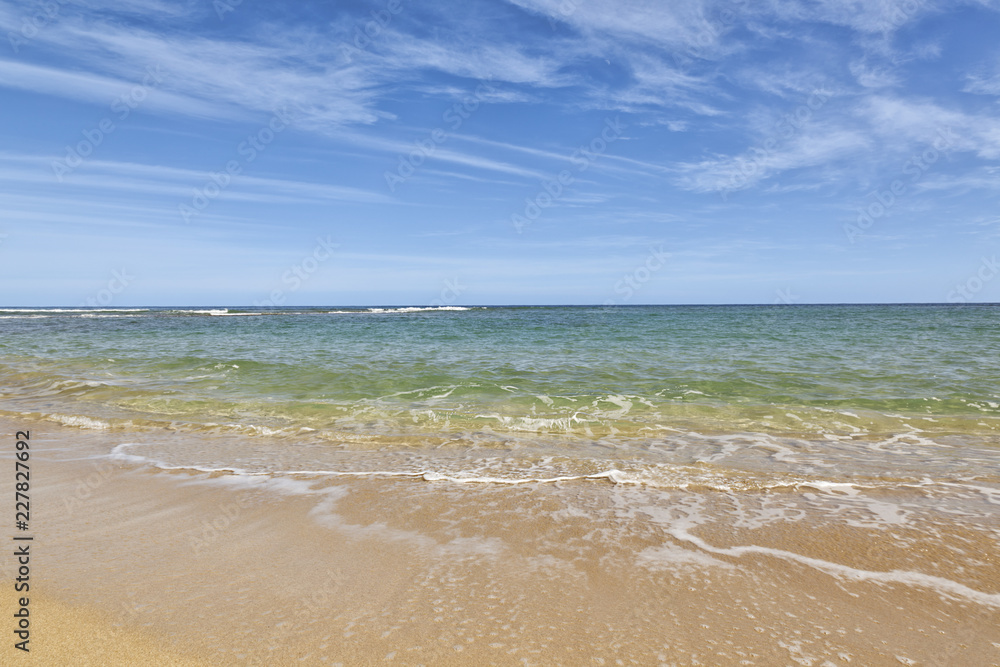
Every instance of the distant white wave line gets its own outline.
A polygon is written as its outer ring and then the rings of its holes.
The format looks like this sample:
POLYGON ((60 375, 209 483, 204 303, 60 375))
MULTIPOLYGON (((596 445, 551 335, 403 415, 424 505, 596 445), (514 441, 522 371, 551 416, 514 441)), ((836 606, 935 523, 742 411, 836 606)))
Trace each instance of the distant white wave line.
POLYGON ((367 308, 368 312, 377 313, 417 312, 420 311, 461 311, 470 310, 473 308, 458 306, 429 306, 425 307, 410 307, 388 308, 367 308))
POLYGON ((146 312, 151 309, 145 308, 80 308, 70 309, 48 308, 0 308, 0 312, 23 313, 86 313, 109 312, 146 312))
POLYGON ((912 586, 930 588, 989 606, 1000 608, 1000 595, 981 592, 954 581, 940 577, 911 571, 895 570, 884 572, 863 570, 778 549, 753 545, 724 548, 712 546, 700 538, 690 534, 683 528, 673 528, 666 531, 678 540, 685 541, 713 554, 735 557, 739 557, 749 554, 763 554, 794 561, 839 577, 852 580, 902 584, 912 586))
MULTIPOLYGON (((476 309, 485 309, 485 307, 439 306, 427 306, 429 307, 370 308, 355 310, 340 310, 309 312, 302 313, 277 311, 257 312, 241 312, 231 313, 226 309, 189 309, 177 308, 158 311, 164 313, 178 313, 196 315, 225 316, 257 316, 267 314, 279 315, 300 314, 381 314, 438 311, 464 311, 476 309)), ((33 314, 71 314, 124 313, 153 312, 151 308, 85 308, 65 309, 53 308, 49 309, 35 308, 0 308, 0 313, 33 314)))
POLYGON ((198 315, 223 316, 255 316, 265 314, 260 312, 242 312, 230 313, 227 308, 219 309, 184 309, 168 309, 160 312, 169 313, 176 313, 198 315))

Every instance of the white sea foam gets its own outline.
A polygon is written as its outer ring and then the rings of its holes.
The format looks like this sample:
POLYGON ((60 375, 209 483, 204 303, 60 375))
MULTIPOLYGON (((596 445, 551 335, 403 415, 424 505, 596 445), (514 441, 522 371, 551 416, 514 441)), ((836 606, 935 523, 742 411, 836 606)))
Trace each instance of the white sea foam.
POLYGON ((481 419, 490 419, 498 421, 504 428, 514 431, 523 431, 530 432, 547 431, 552 429, 571 430, 576 424, 599 423, 597 419, 586 419, 580 416, 581 413, 577 412, 570 416, 554 418, 550 418, 488 414, 476 414, 475 417, 481 419))
POLYGON ((648 547, 635 555, 638 565, 654 569, 680 569, 685 567, 712 568, 719 568, 727 570, 733 570, 737 569, 733 564, 710 556, 701 551, 682 548, 671 544, 665 544, 657 547, 648 547))
POLYGON ((543 483, 548 484, 580 480, 606 480, 616 484, 629 484, 640 485, 645 483, 636 477, 615 469, 588 475, 568 475, 549 477, 525 477, 459 476, 430 470, 408 471, 375 470, 367 471, 351 471, 320 469, 302 470, 249 471, 241 468, 225 466, 173 465, 158 459, 127 453, 126 448, 144 446, 143 443, 123 443, 114 447, 108 456, 113 459, 141 465, 149 465, 164 470, 188 470, 205 473, 227 473, 233 475, 255 477, 297 476, 316 477, 390 477, 420 479, 430 482, 449 482, 459 484, 485 484, 514 485, 543 483))
MULTIPOLYGON (((925 486, 915 481, 867 479, 863 482, 843 482, 797 474, 763 475, 726 467, 717 468, 715 463, 704 464, 695 456, 695 465, 630 461, 619 467, 607 468, 600 472, 583 472, 573 460, 562 457, 525 460, 518 457, 498 456, 454 459, 415 454, 395 461, 406 461, 405 465, 379 466, 366 470, 335 467, 309 466, 251 471, 241 468, 241 463, 235 461, 233 466, 193 463, 177 465, 156 461, 150 463, 162 469, 261 476, 366 477, 399 477, 435 483, 508 486, 602 481, 608 483, 666 490, 691 490, 736 493, 747 491, 758 493, 773 490, 800 490, 808 500, 819 500, 813 490, 865 513, 847 519, 865 527, 880 527, 909 523, 912 513, 907 505, 896 504, 867 494, 867 489, 917 489, 925 486)), ((986 486, 954 485, 985 496, 993 504, 1000 502, 1000 492, 986 486)), ((301 431, 290 427, 279 430, 256 426, 251 432, 272 435, 295 435, 301 431)), ((599 462, 593 459, 582 459, 590 466, 599 462)), ((227 427, 245 430, 244 426, 233 424, 227 427)), ((927 484, 934 485, 938 483, 927 479, 927 484)), ((81 424, 92 428, 101 426, 81 424)))
POLYGON ((750 554, 763 554, 799 563, 842 579, 890 584, 899 584, 932 589, 944 597, 969 600, 987 606, 1000 608, 1000 594, 985 593, 945 578, 912 571, 894 570, 886 572, 864 570, 779 549, 754 545, 727 547, 715 547, 698 537, 689 533, 686 529, 689 525, 683 524, 667 529, 668 534, 677 539, 692 544, 709 553, 738 558, 750 554))
POLYGON ((850 483, 844 483, 821 480, 809 481, 798 484, 798 486, 809 487, 825 492, 838 492, 850 495, 856 495, 858 492, 858 485, 850 483))
POLYGON ((75 308, 71 309, 55 308, 0 308, 0 312, 23 313, 90 313, 113 312, 146 312, 151 309, 145 308, 75 308))
POLYGON ((104 430, 109 429, 111 425, 107 422, 100 420, 78 415, 69 415, 49 414, 46 419, 60 423, 67 426, 73 426, 87 429, 98 430, 104 430))
POLYGON ((623 395, 610 395, 593 401, 592 406, 596 408, 601 403, 610 403, 619 407, 619 410, 604 411, 603 416, 616 419, 621 418, 628 414, 632 408, 633 402, 623 395))
POLYGON ((1000 489, 965 483, 960 484, 956 483, 938 482, 939 485, 967 489, 980 493, 986 496, 988 503, 1000 505, 1000 489))
MULTIPOLYGON (((376 400, 382 400, 415 394, 420 395, 433 391, 446 390, 449 394, 460 386, 458 385, 433 385, 435 386, 426 387, 398 392, 378 397, 376 400)), ((468 386, 480 386, 477 384, 472 384, 468 386)))
POLYGON ((425 472, 420 475, 424 480, 432 482, 443 481, 461 484, 485 484, 514 485, 564 482, 582 480, 608 480, 615 484, 642 484, 642 482, 618 470, 611 470, 591 475, 570 475, 551 477, 508 478, 481 476, 460 477, 436 472, 425 472))
POLYGON ((129 447, 141 446, 141 443, 124 443, 115 446, 107 456, 112 460, 142 465, 149 464, 159 464, 157 466, 168 470, 165 463, 143 456, 125 453, 125 449, 129 447))
POLYGON ((410 307, 388 308, 368 308, 366 312, 375 313, 403 313, 429 311, 463 311, 470 310, 473 308, 458 306, 431 306, 427 307, 410 307))

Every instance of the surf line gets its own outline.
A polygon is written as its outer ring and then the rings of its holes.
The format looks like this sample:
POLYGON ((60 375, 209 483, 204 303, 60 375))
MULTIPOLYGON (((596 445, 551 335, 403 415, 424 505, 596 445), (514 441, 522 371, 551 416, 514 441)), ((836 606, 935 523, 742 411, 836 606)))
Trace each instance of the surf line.
POLYGON ((754 545, 724 548, 712 546, 702 539, 692 535, 682 528, 672 528, 666 532, 676 539, 690 543, 707 552, 738 558, 753 553, 767 555, 794 561, 825 572, 831 575, 857 581, 872 581, 882 583, 894 583, 927 588, 943 593, 973 601, 986 606, 1000 608, 1000 595, 981 592, 954 581, 944 578, 912 571, 894 570, 886 572, 867 571, 782 550, 754 545))
POLYGON ((114 460, 133 463, 139 465, 149 465, 162 470, 189 470, 204 473, 227 473, 246 476, 333 476, 356 477, 396 477, 421 478, 429 482, 444 481, 462 484, 473 483, 515 485, 534 483, 554 483, 579 480, 607 480, 615 484, 625 484, 644 485, 642 481, 630 479, 622 471, 614 470, 588 475, 573 475, 548 478, 534 478, 510 479, 491 477, 455 477, 429 470, 410 472, 374 471, 289 470, 263 471, 255 472, 233 467, 210 468, 191 465, 170 465, 157 459, 126 453, 125 448, 145 445, 142 443, 123 443, 114 447, 108 457, 114 460))

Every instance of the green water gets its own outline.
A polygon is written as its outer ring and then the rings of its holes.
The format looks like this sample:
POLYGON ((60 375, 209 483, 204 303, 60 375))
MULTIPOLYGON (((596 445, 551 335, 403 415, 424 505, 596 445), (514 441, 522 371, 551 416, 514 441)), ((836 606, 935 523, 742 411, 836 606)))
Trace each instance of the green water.
POLYGON ((889 306, 629 307, 625 308, 539 307, 454 310, 241 309, 60 312, 8 308, 0 314, 0 409, 6 412, 86 418, 113 425, 213 428, 341 441, 394 442, 414 437, 456 441, 483 432, 497 439, 538 437, 569 442, 600 437, 638 438, 675 432, 776 434, 800 437, 879 437, 918 432, 924 437, 972 436, 981 442, 996 443, 1000 425, 1000 306, 889 306))

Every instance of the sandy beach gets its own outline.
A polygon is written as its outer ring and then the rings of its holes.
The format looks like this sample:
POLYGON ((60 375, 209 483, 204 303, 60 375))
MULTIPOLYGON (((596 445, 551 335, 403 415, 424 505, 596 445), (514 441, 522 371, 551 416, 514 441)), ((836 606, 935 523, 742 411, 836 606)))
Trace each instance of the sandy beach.
MULTIPOLYGON (((602 482, 531 484, 508 488, 372 478, 254 477, 161 470, 91 457, 126 435, 33 423, 31 654, 25 655, 6 642, 4 664, 58 664, 71 654, 75 664, 317 664, 508 665, 656 664, 857 664, 986 665, 1000 662, 1000 576, 993 546, 957 524, 948 528, 959 551, 919 547, 919 526, 908 526, 893 534, 821 520, 738 529, 729 524, 735 506, 793 513, 802 493, 747 494, 741 498, 710 491, 653 492, 602 482)), ((13 562, 4 559, 4 609, 11 609, 13 562)), ((2 436, 10 441, 17 425, 7 422, 2 436)), ((3 479, 2 494, 11 496, 9 474, 3 479)))

